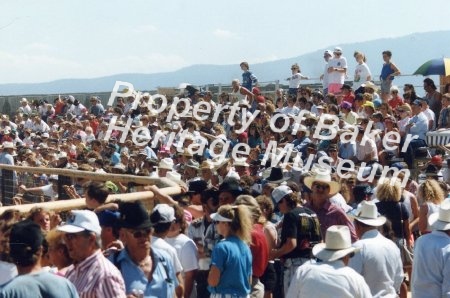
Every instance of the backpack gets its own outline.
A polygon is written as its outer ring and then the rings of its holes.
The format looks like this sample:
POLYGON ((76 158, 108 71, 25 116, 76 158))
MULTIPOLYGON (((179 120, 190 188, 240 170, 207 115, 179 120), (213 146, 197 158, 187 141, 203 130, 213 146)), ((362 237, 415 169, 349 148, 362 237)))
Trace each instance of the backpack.
POLYGON ((302 207, 301 212, 297 215, 299 215, 299 224, 298 228, 300 232, 299 234, 301 241, 297 245, 296 249, 303 252, 307 252, 311 255, 312 247, 321 242, 323 238, 321 232, 319 220, 316 214, 312 211, 306 208, 302 207))

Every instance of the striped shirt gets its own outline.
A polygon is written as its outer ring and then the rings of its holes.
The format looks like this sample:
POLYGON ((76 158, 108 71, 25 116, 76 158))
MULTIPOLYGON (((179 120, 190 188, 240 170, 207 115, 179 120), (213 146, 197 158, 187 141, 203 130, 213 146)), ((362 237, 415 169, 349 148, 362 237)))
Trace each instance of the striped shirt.
POLYGON ((65 277, 71 281, 75 286, 80 297, 81 298, 98 297, 126 297, 125 292, 125 284, 120 272, 111 262, 104 257, 100 250, 95 253, 76 265, 72 265, 67 272, 65 277))

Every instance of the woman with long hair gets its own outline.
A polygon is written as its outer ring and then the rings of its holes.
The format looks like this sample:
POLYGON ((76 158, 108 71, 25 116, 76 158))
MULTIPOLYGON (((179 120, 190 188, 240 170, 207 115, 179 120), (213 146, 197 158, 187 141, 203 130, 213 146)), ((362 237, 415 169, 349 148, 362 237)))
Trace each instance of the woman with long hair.
MULTIPOLYGON (((360 52, 356 51, 354 54, 355 59, 358 64, 355 68, 353 87, 355 91, 359 89, 363 83, 368 82, 366 81, 371 81, 372 77, 371 76, 371 72, 369 68, 366 63, 366 58, 364 54, 360 52)), ((364 93, 362 92, 357 92, 360 93, 364 93)))
POLYGON ((219 208, 217 213, 212 214, 211 217, 216 223, 217 232, 225 238, 216 244, 212 252, 210 272, 208 278, 208 289, 211 293, 211 298, 216 298, 228 296, 233 297, 248 297, 251 291, 252 257, 249 246, 251 240, 252 218, 247 206, 242 205, 236 206, 228 205, 224 205, 219 208))
POLYGON ((439 210, 439 206, 444 199, 444 193, 442 189, 437 181, 432 179, 428 179, 420 185, 418 191, 418 200, 422 203, 419 210, 419 229, 421 234, 423 234, 431 232, 431 228, 428 223, 428 217, 439 210))
POLYGON ((390 220, 392 224, 392 228, 396 239, 400 241, 400 242, 405 241, 410 248, 411 248, 409 222, 409 213, 406 207, 401 201, 401 193, 402 191, 400 182, 396 179, 394 180, 390 179, 386 179, 377 186, 376 196, 379 201, 377 207, 380 214, 386 216, 386 218, 390 220))

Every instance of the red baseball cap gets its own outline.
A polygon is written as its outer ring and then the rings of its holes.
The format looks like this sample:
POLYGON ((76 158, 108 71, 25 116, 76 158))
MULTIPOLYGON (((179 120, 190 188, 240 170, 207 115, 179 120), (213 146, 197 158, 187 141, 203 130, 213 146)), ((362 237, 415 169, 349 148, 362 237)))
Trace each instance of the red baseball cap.
POLYGON ((434 165, 441 166, 443 161, 441 156, 440 155, 436 155, 434 156, 433 156, 430 162, 430 163, 434 165))

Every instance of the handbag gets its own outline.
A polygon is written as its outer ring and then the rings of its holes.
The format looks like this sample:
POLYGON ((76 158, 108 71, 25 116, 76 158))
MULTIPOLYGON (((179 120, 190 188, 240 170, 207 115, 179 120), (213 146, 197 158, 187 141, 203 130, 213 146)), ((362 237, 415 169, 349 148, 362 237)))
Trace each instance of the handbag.
POLYGON ((401 224, 402 234, 403 238, 396 239, 396 243, 400 250, 401 260, 402 258, 403 267, 412 266, 413 262, 413 253, 407 245, 407 243, 404 237, 405 237, 404 231, 403 227, 404 223, 402 212, 402 203, 399 203, 401 219, 401 224))

